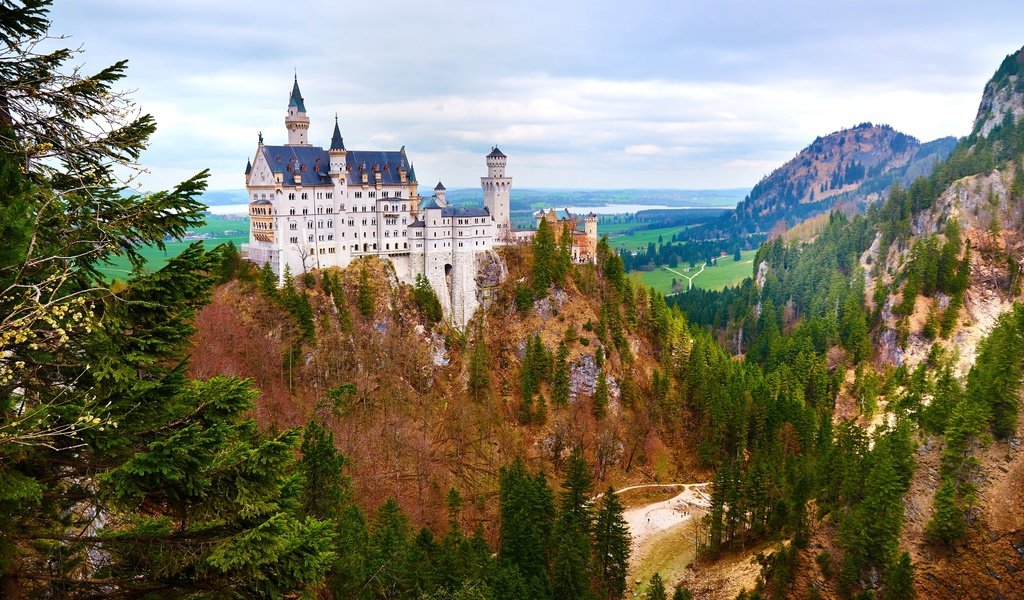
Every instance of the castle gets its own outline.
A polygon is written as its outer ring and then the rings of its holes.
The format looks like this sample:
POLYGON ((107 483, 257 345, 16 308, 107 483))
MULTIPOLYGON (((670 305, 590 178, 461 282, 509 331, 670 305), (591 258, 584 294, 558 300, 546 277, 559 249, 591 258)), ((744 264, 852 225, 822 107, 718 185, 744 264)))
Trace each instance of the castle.
MULTIPOLYGON (((246 258, 260 266, 268 262, 281 281, 286 268, 296 274, 327 267, 345 267, 358 257, 374 255, 390 260, 399 279, 410 284, 423 274, 435 291, 446 315, 463 328, 481 302, 481 286, 494 285, 492 265, 498 260, 492 249, 497 245, 530 239, 533 231, 516 231, 511 227, 509 201, 513 179, 505 174, 507 156, 494 146, 486 158, 487 176, 481 178, 483 206, 449 206, 445 199, 445 187, 439 182, 426 202, 418 192, 417 174, 403 147, 397 151, 346 150, 337 117, 328 150, 309 144, 310 124, 296 78, 293 84, 285 119, 288 141, 286 145, 266 145, 261 132, 255 154, 245 168, 250 224, 250 240, 242 249, 246 258)), ((592 237, 596 246, 596 217, 592 237)))

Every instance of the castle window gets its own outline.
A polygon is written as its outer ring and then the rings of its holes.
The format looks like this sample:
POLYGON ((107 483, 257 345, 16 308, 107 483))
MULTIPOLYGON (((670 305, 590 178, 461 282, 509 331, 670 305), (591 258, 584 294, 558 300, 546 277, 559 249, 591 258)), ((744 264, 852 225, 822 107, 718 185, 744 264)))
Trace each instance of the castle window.
POLYGON ((292 222, 289 225, 290 230, 297 230, 297 223, 292 222))
POLYGON ((333 207, 327 207, 326 211, 328 215, 329 214, 333 214, 333 207))
POLYGON ((293 192, 288 194, 288 199, 291 200, 295 200, 295 193, 293 192))
POLYGON ((385 198, 389 197, 389 192, 387 191, 383 191, 382 196, 380 197, 385 198))
POLYGON ((333 234, 328 234, 327 237, 328 241, 333 241, 333 234))
MULTIPOLYGON (((401 198, 402 196, 402 192, 400 191, 396 191, 394 195, 397 198, 401 198)), ((404 211, 404 208, 403 209, 404 211)))
POLYGON ((319 237, 318 235, 318 240, 322 242, 325 241, 325 237, 324 235, 320 235, 319 237))
POLYGON ((368 192, 368 197, 373 198, 377 197, 376 196, 376 192, 375 191, 372 191, 368 192))
POLYGON ((312 229, 313 227, 314 226, 312 221, 308 221, 307 223, 307 227, 308 229, 312 229))
POLYGON ((305 206, 302 210, 302 214, 305 215, 309 214, 308 213, 308 208, 305 208, 305 206))
POLYGON ((314 240, 313 235, 308 235, 308 240, 309 242, 313 242, 314 240))
POLYGON ((304 193, 301 193, 301 198, 302 200, 306 200, 308 199, 308 195, 306 192, 302 192, 304 193))
POLYGON ((327 227, 333 227, 333 222, 332 220, 328 220, 327 223, 327 227))
POLYGON ((408 243, 406 242, 407 243, 403 243, 403 249, 408 249, 408 243))
POLYGON ((402 236, 405 237, 406 237, 407 234, 406 230, 402 230, 402 236))
POLYGON ((329 199, 333 199, 333 192, 327 192, 326 194, 326 198, 329 199))
POLYGON ((354 193, 354 198, 358 198, 356 199, 362 198, 362 192, 360 191, 358 191, 354 193))
POLYGON ((463 243, 461 242, 459 242, 458 245, 459 248, 463 247, 463 243))
POLYGON ((296 213, 295 208, 293 207, 291 208, 290 209, 290 215, 295 215, 296 213))
POLYGON ((390 244, 386 244, 385 248, 386 250, 390 250, 390 244))
POLYGON ((365 219, 362 219, 362 225, 367 225, 367 219, 363 218, 365 219))
POLYGON ((298 242, 298 238, 296 237, 290 237, 290 243, 295 244, 299 243, 298 242))
POLYGON ((332 254, 335 253, 335 249, 334 247, 330 247, 329 249, 328 247, 328 253, 332 254))

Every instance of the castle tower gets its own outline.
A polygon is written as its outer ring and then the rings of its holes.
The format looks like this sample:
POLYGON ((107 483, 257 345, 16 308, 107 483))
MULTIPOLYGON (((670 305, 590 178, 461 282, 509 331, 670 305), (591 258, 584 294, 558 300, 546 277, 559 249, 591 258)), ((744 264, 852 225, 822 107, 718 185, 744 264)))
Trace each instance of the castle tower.
POLYGON ((328 152, 330 160, 329 174, 333 176, 339 176, 344 177, 346 170, 346 156, 347 152, 345 148, 343 139, 340 132, 337 115, 335 116, 335 125, 330 148, 328 152))
POLYGON ((447 205, 445 198, 445 193, 446 189, 440 181, 434 189, 436 199, 438 203, 443 207, 447 205))
POLYGON ((584 227, 586 243, 586 259, 592 261, 596 261, 596 253, 598 238, 598 218, 595 213, 591 212, 585 218, 584 223, 584 227))
POLYGON ((480 178, 484 197, 484 206, 488 209, 496 224, 495 239, 500 240, 506 240, 511 234, 509 197, 513 178, 504 176, 507 158, 495 145, 486 157, 488 169, 488 176, 480 178))
POLYGON ((306 114, 306 110, 304 106, 304 102, 299 89, 296 74, 289 102, 287 115, 285 119, 285 124, 288 131, 288 145, 309 146, 308 139, 309 120, 306 114))

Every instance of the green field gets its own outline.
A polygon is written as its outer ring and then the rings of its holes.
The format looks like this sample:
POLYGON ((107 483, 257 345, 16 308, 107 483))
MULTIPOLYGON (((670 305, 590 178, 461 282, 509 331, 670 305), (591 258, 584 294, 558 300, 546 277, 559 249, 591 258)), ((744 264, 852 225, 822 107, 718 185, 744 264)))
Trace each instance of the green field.
MULTIPOLYGON (((207 215, 206 224, 193 230, 194 234, 211 236, 201 241, 210 247, 231 241, 237 246, 249 242, 248 218, 232 218, 214 215, 207 215)), ((154 271, 160 269, 171 258, 181 253, 192 243, 197 240, 165 241, 165 250, 161 250, 153 246, 142 248, 141 253, 147 260, 146 271, 154 271)), ((110 264, 102 266, 101 271, 110 279, 126 279, 130 273, 130 265, 127 259, 123 257, 119 257, 110 264)))
MULTIPOLYGON (((757 250, 749 250, 741 253, 741 261, 734 261, 731 256, 719 258, 717 264, 711 267, 706 267, 703 272, 693 277, 693 286, 707 289, 718 290, 739 284, 744 279, 752 276, 752 262, 757 250)), ((638 271, 629 274, 634 281, 653 288, 665 294, 672 293, 672 279, 678 281, 684 291, 687 287, 688 283, 684 274, 688 276, 700 271, 700 265, 688 272, 685 266, 681 266, 675 269, 679 273, 674 273, 666 267, 660 267, 651 271, 638 271)))
POLYGON ((658 243, 660 235, 665 243, 670 242, 673 235, 686 229, 685 225, 650 229, 642 229, 626 234, 622 233, 628 229, 638 227, 634 224, 613 224, 599 226, 599 234, 608 234, 608 243, 613 249, 636 250, 645 251, 649 243, 658 243))

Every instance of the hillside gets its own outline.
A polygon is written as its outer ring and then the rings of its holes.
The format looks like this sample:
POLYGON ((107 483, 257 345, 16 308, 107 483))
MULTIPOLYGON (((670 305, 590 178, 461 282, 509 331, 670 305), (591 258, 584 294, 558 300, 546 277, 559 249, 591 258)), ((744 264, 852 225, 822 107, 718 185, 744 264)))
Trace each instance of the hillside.
POLYGON ((922 144, 916 138, 899 132, 888 126, 863 123, 853 128, 841 130, 816 139, 792 159, 763 178, 738 205, 735 215, 720 222, 714 229, 739 233, 772 230, 781 221, 789 225, 829 209, 839 202, 863 204, 878 200, 884 191, 894 183, 907 185, 917 177, 928 173, 938 161, 946 157, 957 142, 952 138, 943 138, 922 144))

